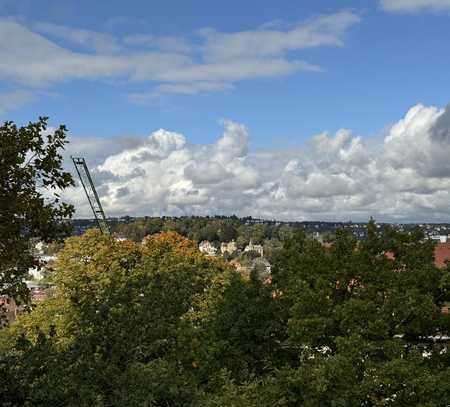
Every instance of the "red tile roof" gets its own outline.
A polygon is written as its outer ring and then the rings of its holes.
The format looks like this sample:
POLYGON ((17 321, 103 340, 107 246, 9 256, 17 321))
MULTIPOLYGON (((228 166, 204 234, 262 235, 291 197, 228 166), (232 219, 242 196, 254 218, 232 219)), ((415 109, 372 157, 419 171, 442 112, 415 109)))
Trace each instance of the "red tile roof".
POLYGON ((450 260, 450 242, 446 242, 448 243, 440 243, 436 244, 435 249, 435 263, 436 267, 442 268, 446 267, 446 260, 450 260))
MULTIPOLYGON (((446 266, 446 261, 449 260, 450 262, 450 242, 446 242, 448 243, 438 243, 436 244, 434 253, 435 259, 435 266, 439 268, 445 268, 446 266)), ((392 252, 386 252, 385 255, 389 260, 394 260, 394 256, 392 252)))

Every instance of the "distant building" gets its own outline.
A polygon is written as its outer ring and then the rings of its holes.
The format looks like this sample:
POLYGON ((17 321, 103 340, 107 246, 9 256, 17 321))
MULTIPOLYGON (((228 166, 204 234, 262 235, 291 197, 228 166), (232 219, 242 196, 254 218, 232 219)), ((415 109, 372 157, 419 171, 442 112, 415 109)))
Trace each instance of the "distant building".
POLYGON ((39 260, 41 264, 40 268, 37 267, 31 268, 28 271, 29 275, 36 281, 41 280, 43 277, 42 272, 44 268, 45 270, 45 265, 50 263, 56 260, 56 256, 48 254, 48 245, 41 241, 37 241, 32 247, 33 256, 39 260))
POLYGON ((448 236, 446 235, 433 235, 429 237, 433 240, 439 241, 437 242, 441 243, 446 243, 448 240, 448 236))
POLYGON ((209 256, 216 256, 217 250, 212 244, 211 242, 207 241, 202 241, 199 245, 199 250, 203 253, 209 256))
POLYGON ((321 243, 325 242, 324 241, 323 236, 320 232, 315 231, 314 233, 313 231, 312 238, 315 240, 321 243))
POLYGON ((244 248, 244 252, 248 252, 252 251, 258 253, 262 258, 263 256, 263 246, 261 245, 256 245, 250 240, 249 244, 244 248))
POLYGON ((226 242, 221 243, 221 244, 220 250, 223 256, 225 253, 232 254, 237 251, 237 246, 235 241, 233 239, 231 242, 225 243, 226 242))
POLYGON ((45 265, 52 262, 56 260, 57 256, 47 255, 41 255, 40 254, 39 259, 42 263, 42 267, 40 268, 29 268, 28 272, 35 281, 40 280, 43 278, 42 271, 45 269, 45 265))
MULTIPOLYGON (((5 295, 0 297, 0 313, 4 313, 5 318, 6 316, 7 321, 11 322, 15 320, 19 314, 23 313, 27 308, 27 304, 18 305, 13 298, 12 298, 5 295)), ((25 282, 30 292, 31 304, 36 304, 48 298, 50 286, 43 286, 31 281, 27 281, 25 282)))
MULTIPOLYGON (((31 280, 25 281, 30 293, 31 304, 35 304, 48 298, 49 284, 41 284, 40 280, 43 278, 42 271, 45 271, 46 265, 56 260, 56 256, 46 254, 47 245, 40 241, 33 245, 32 250, 34 256, 39 259, 42 268, 36 268, 38 267, 28 269, 28 273, 31 280)), ((0 296, 0 306, 6 313, 7 319, 11 321, 16 319, 17 315, 21 313, 26 309, 26 305, 17 305, 13 298, 10 298, 6 296, 0 296)))
POLYGON ((27 286, 30 291, 31 303, 35 304, 48 298, 50 286, 48 285, 42 285, 38 283, 31 281, 26 281, 27 286))

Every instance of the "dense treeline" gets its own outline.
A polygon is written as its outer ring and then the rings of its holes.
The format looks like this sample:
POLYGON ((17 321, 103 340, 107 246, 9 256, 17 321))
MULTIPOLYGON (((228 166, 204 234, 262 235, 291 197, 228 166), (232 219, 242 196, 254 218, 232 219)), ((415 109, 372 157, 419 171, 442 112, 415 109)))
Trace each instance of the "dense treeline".
POLYGON ((200 254, 195 243, 171 231, 147 237, 143 244, 126 241, 120 242, 91 231, 82 236, 67 239, 52 273, 55 289, 52 297, 0 333, 0 398, 4 406, 386 406, 447 406, 450 399, 450 345, 442 336, 450 331, 450 316, 441 312, 442 305, 450 299, 450 270, 434 268, 432 243, 423 239, 421 233, 403 234, 389 229, 379 236, 371 222, 368 240, 359 243, 345 233, 338 233, 334 244, 327 248, 298 231, 284 240, 273 261, 272 279, 270 283, 260 281, 256 274, 247 278, 240 275, 220 258, 209 258, 200 254))
MULTIPOLYGON (((114 233, 140 243, 145 236, 163 232, 173 231, 195 242, 210 241, 216 248, 220 248, 220 243, 234 240, 238 249, 242 250, 251 241, 255 244, 261 244, 264 249, 265 257, 272 261, 275 254, 282 246, 282 242, 292 237, 297 230, 304 230, 304 226, 281 224, 275 222, 253 223, 251 218, 224 217, 220 218, 199 217, 173 218, 151 218, 147 217, 130 223, 115 224, 114 233)), ((246 262, 246 255, 238 257, 242 264, 246 262)), ((226 255, 227 260, 234 256, 226 255)))
POLYGON ((213 242, 228 242, 232 240, 236 240, 238 245, 242 246, 249 243, 250 240, 258 244, 263 243, 264 240, 274 238, 283 240, 284 238, 292 236, 294 230, 301 228, 301 226, 296 227, 287 225, 281 225, 275 222, 256 223, 252 224, 251 219, 232 217, 225 218, 221 217, 216 218, 211 217, 156 218, 146 217, 130 223, 117 224, 114 230, 119 234, 135 241, 140 242, 145 236, 167 231, 174 231, 183 236, 191 240, 198 242, 205 240, 213 242))

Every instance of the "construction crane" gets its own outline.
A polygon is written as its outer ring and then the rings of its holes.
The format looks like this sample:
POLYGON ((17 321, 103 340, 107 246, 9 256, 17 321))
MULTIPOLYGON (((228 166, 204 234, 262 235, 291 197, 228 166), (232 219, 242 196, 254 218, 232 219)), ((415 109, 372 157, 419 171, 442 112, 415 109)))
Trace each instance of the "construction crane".
POLYGON ((95 218, 99 227, 101 231, 104 235, 109 235, 111 234, 109 226, 104 212, 97 193, 92 179, 89 172, 85 159, 81 157, 71 157, 87 197, 95 218))

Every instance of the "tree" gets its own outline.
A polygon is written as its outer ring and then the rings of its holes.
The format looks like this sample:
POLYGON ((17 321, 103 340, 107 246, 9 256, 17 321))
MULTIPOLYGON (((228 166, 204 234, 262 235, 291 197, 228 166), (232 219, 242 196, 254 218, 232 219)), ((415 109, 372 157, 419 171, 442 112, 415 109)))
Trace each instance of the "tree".
POLYGON ((236 229, 229 219, 221 222, 220 227, 217 232, 218 237, 221 242, 229 242, 235 239, 236 239, 237 235, 236 229))
POLYGON ((203 240, 212 241, 216 241, 218 240, 218 236, 217 234, 219 229, 219 225, 217 221, 212 222, 210 221, 201 229, 200 234, 200 239, 203 240))
POLYGON ((242 276, 220 259, 203 256, 194 243, 173 232, 147 237, 142 244, 115 240, 96 231, 66 240, 63 250, 59 253, 54 275, 55 291, 53 296, 0 334, 0 378, 0 400, 8 406, 30 405, 161 406, 356 406, 447 406, 450 398, 450 356, 448 340, 450 316, 441 313, 441 305, 450 299, 450 269, 437 269, 433 262, 433 245, 418 231, 403 234, 388 228, 381 234, 370 221, 367 241, 359 242, 343 231, 338 231, 333 246, 306 239, 304 232, 297 231, 274 256, 271 281, 261 281, 256 275, 242 276))
POLYGON ((267 236, 268 227, 266 225, 262 224, 255 224, 257 225, 252 225, 250 229, 250 240, 251 240, 256 244, 262 244, 264 240, 267 236))
POLYGON ((294 235, 294 231, 293 228, 287 225, 283 225, 279 227, 278 232, 278 237, 280 241, 284 241, 292 239, 294 235))
POLYGON ((269 262, 271 262, 275 259, 277 252, 279 252, 282 248, 282 243, 276 238, 272 238, 270 239, 266 239, 264 242, 263 248, 264 256, 265 257, 267 258, 269 262))
POLYGON ((233 379, 241 383, 254 375, 262 375, 282 365, 284 351, 281 344, 285 335, 284 314, 279 301, 272 296, 272 288, 264 284, 253 271, 248 280, 236 273, 232 274, 225 280, 223 285, 215 285, 207 294, 199 313, 200 317, 197 323, 205 329, 199 335, 202 346, 199 352, 199 370, 206 377, 211 377, 211 372, 218 372, 222 369, 226 369, 233 379))
POLYGON ((360 243, 344 232, 338 231, 333 247, 327 248, 314 241, 307 241, 302 234, 285 243, 273 267, 273 280, 281 293, 281 299, 289 310, 288 339, 289 346, 298 351, 298 358, 285 373, 289 380, 280 382, 280 392, 290 395, 291 402, 306 406, 415 405, 445 406, 450 397, 448 345, 435 339, 450 332, 450 317, 441 313, 441 306, 450 296, 449 271, 436 269, 433 262, 433 243, 424 239, 421 232, 401 233, 391 229, 381 236, 377 234, 374 222, 369 222, 367 241, 360 243), (439 390, 433 395, 433 388, 439 390))
POLYGON ((65 125, 52 132, 47 130, 47 118, 41 118, 36 122, 19 128, 11 122, 6 122, 0 128, 0 296, 7 296, 19 303, 26 303, 28 299, 28 291, 23 280, 29 269, 40 266, 39 260, 34 257, 30 247, 34 239, 49 242, 60 239, 68 234, 71 226, 65 221, 73 215, 74 208, 61 200, 58 192, 74 184, 71 175, 63 170, 61 151, 67 142, 65 125))
MULTIPOLYGON (((194 243, 173 232, 169 232, 147 237, 142 244, 126 241, 118 241, 95 230, 89 230, 83 236, 68 238, 54 266, 54 296, 36 308, 32 313, 23 316, 10 329, 10 334, 19 340, 16 345, 5 346, 6 360, 15 362, 0 364, 6 371, 4 375, 12 375, 26 398, 34 405, 44 405, 47 399, 52 400, 54 405, 81 405, 106 405, 124 406, 135 405, 194 405, 197 394, 194 366, 198 345, 190 317, 195 310, 196 298, 203 296, 215 277, 230 270, 221 259, 210 259, 200 253, 194 243), (53 350, 47 354, 40 349, 53 350)), ((5 388, 3 397, 12 396, 5 388)))

